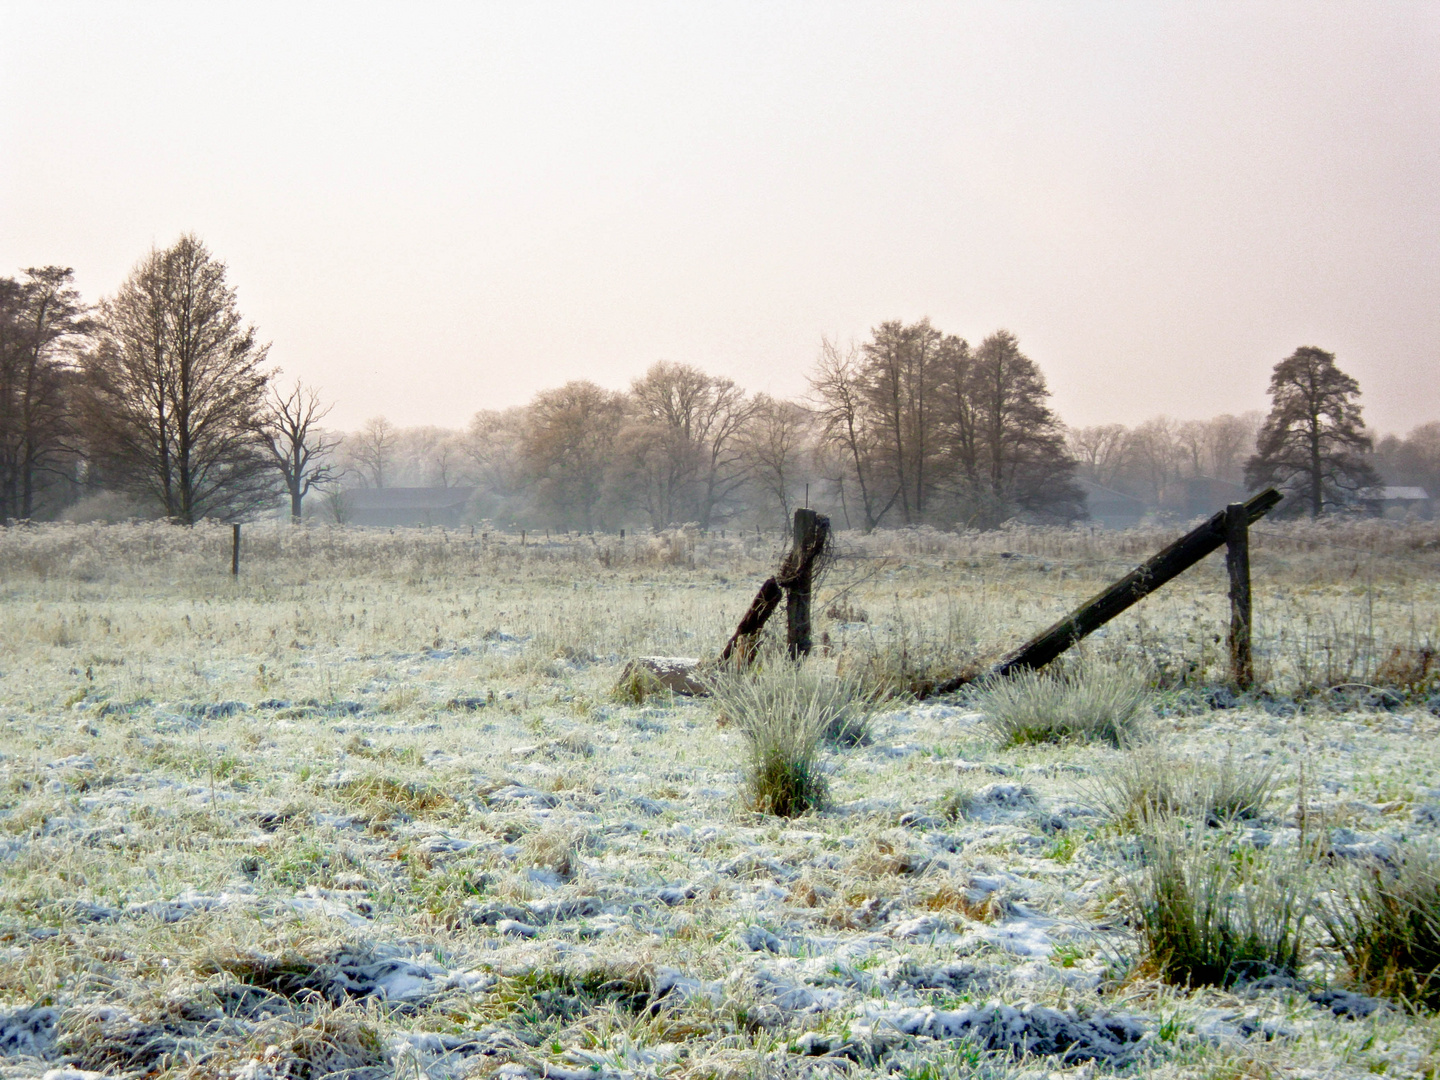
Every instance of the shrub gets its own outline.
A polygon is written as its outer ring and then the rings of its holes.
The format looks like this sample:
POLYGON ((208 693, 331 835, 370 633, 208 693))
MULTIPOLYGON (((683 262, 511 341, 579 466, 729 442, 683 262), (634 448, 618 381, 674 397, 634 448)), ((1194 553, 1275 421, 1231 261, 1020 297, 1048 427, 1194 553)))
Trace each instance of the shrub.
POLYGON ((1220 761, 1186 759, 1147 749, 1137 749, 1090 783, 1088 792, 1093 801, 1121 825, 1134 828, 1179 816, 1198 819, 1212 825, 1259 818, 1273 798, 1279 785, 1274 767, 1268 764, 1252 767, 1237 760, 1229 749, 1220 761))
POLYGON ((1183 828, 1169 822, 1142 841, 1145 866, 1128 877, 1125 887, 1138 921, 1145 959, 1165 982, 1178 986, 1227 985, 1270 974, 1295 975, 1301 960, 1301 934, 1309 900, 1308 877, 1301 858, 1280 858, 1229 843, 1229 836, 1213 843, 1203 828, 1183 828))
POLYGON ((1440 1009, 1440 859, 1434 850, 1415 847, 1404 854, 1396 870, 1375 866, 1353 876, 1339 898, 1326 907, 1321 916, 1334 948, 1343 955, 1356 982, 1370 992, 1433 1010, 1440 1009))
POLYGON ((827 785, 819 769, 819 754, 824 744, 853 745, 869 740, 870 699, 861 691, 858 681, 821 672, 814 664, 795 664, 772 654, 749 673, 723 673, 712 680, 709 686, 719 708, 746 737, 748 754, 745 779, 748 803, 756 810, 790 818, 822 805, 827 785))
POLYGON ((979 686, 978 705, 1002 746, 1069 741, 1101 741, 1117 747, 1132 742, 1137 732, 1140 710, 1145 700, 1148 679, 1140 668, 1126 666, 1104 667, 1089 666, 1073 672, 1026 671, 1007 677, 987 678, 979 686))

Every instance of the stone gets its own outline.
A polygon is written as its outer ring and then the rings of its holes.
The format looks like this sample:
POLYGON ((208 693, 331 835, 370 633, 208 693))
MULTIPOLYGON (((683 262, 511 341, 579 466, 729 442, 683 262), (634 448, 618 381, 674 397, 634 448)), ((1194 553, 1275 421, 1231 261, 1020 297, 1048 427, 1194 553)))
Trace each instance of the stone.
POLYGON ((628 663, 621 676, 622 683, 627 683, 633 679, 639 679, 648 687, 686 696, 697 696, 706 694, 706 688, 699 678, 698 671, 701 662, 698 658, 682 657, 644 656, 635 658, 628 663))

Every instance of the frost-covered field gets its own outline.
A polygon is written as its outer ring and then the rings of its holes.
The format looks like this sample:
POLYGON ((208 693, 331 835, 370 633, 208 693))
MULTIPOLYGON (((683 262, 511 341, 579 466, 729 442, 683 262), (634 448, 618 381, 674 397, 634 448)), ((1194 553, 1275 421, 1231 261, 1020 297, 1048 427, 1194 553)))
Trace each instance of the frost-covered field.
MULTIPOLYGON (((826 751, 830 807, 788 822, 746 812, 738 791, 744 738, 704 700, 621 702, 612 693, 625 659, 637 654, 713 655, 775 559, 778 538, 586 538, 520 548, 514 536, 249 529, 241 579, 228 578, 228 532, 146 526, 11 529, 0 535, 0 1073, 19 1077, 60 1069, 208 1076, 453 1075, 557 1076, 947 1075, 1430 1076, 1440 1063, 1440 1025, 1347 991, 1339 957, 1312 940, 1303 977, 1225 991, 1168 989, 1140 965, 1121 890, 1130 838, 1095 807, 1094 786, 1131 752, 1091 746, 998 749, 971 701, 882 704, 870 745, 826 751)), ((1093 657, 1144 657, 1162 682, 1145 725, 1172 754, 1276 766, 1282 791, 1242 838, 1258 850, 1294 849, 1302 822, 1323 822, 1333 853, 1316 882, 1440 831, 1439 700, 1403 687, 1440 633, 1440 529, 1362 525, 1323 532, 1276 525, 1255 543, 1259 667, 1277 694, 1240 702, 1209 690, 1222 676, 1223 572, 1214 559, 1124 617, 1088 648, 1093 657)), ((830 664, 913 670, 1010 646, 1161 545, 1165 534, 1009 533, 962 538, 927 532, 841 538, 841 554, 817 591, 830 664)))

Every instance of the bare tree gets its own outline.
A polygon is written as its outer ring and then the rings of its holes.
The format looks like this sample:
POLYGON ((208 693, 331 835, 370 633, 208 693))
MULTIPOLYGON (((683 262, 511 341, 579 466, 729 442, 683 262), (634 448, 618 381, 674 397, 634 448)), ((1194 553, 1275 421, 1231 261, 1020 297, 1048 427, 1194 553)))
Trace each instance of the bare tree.
POLYGON ((1241 415, 1220 414, 1207 422, 1207 450, 1210 476, 1236 483, 1243 483, 1244 463, 1254 451, 1257 436, 1263 419, 1260 413, 1252 411, 1241 415))
MULTIPOLYGON (((834 342, 823 338, 815 372, 810 378, 811 392, 817 403, 822 443, 837 450, 848 469, 859 497, 866 533, 874 530, 895 499, 881 505, 872 472, 878 436, 872 424, 863 381, 862 354, 854 344, 843 352, 834 342)), ((846 476, 843 472, 835 478, 844 503, 846 476)), ((845 512, 848 520, 848 505, 846 501, 845 512)))
POLYGON ((709 529, 722 506, 745 482, 745 462, 738 439, 752 408, 743 391, 727 378, 710 376, 691 366, 660 361, 632 385, 631 397, 634 422, 623 440, 628 454, 638 465, 638 478, 653 523, 658 527, 690 519, 709 529))
POLYGON ((1440 422, 1433 421, 1413 428, 1403 439, 1391 434, 1380 441, 1375 450, 1375 464, 1387 482, 1399 485, 1414 485, 1424 487, 1432 499, 1440 499, 1440 422))
POLYGON ((299 524, 303 519, 303 498, 312 490, 324 489, 340 479, 340 471, 332 455, 342 440, 323 431, 319 425, 333 406, 321 404, 318 390, 305 386, 297 379, 292 389, 283 392, 279 387, 271 386, 261 415, 260 430, 272 459, 282 475, 290 501, 292 523, 299 524))
POLYGON ((939 386, 943 373, 939 366, 945 337, 925 319, 908 326, 895 319, 878 325, 863 348, 865 358, 863 384, 865 398, 872 410, 872 423, 880 437, 875 446, 877 464, 884 468, 898 496, 902 520, 907 524, 923 521, 936 476, 940 445, 938 426, 940 414, 939 386))
POLYGON ((588 530, 599 524, 598 510, 606 489, 606 476, 613 463, 615 446, 625 415, 625 396, 585 381, 572 381, 557 389, 539 393, 530 406, 522 440, 522 457, 535 485, 537 501, 554 523, 567 527, 576 526, 588 530))
POLYGON ((526 480, 521 455, 521 446, 526 420, 526 410, 520 406, 505 410, 485 410, 475 413, 462 443, 463 450, 480 484, 494 494, 504 497, 517 495, 523 490, 526 480))
POLYGON ((359 472, 374 488, 384 488, 390 477, 396 452, 397 434, 394 425, 383 416, 376 416, 367 421, 358 432, 351 435, 347 442, 349 454, 359 472))
POLYGON ((1139 425, 1130 432, 1126 442, 1126 464, 1133 483, 1138 486, 1146 502, 1153 506, 1159 505, 1165 496, 1166 489, 1183 475, 1185 454, 1177 435, 1177 424, 1167 416, 1157 416, 1139 425))
POLYGON ((257 342, 255 329, 243 323, 233 290, 226 282, 226 268, 194 235, 185 235, 165 251, 154 250, 137 265, 115 295, 101 304, 101 343, 84 364, 84 423, 94 462, 111 485, 153 498, 171 520, 188 524, 212 514, 235 519, 274 499, 272 466, 258 430, 269 376, 261 370, 268 347, 257 342))
POLYGON ((771 506, 778 509, 782 525, 788 525, 791 519, 792 498, 796 493, 797 484, 802 483, 802 468, 807 456, 809 435, 813 422, 812 414, 800 404, 760 394, 753 399, 753 410, 742 436, 742 450, 747 459, 747 470, 756 487, 771 506))
POLYGON ((1067 444, 1072 455, 1076 458, 1080 475, 1104 487, 1114 487, 1123 472, 1128 431, 1122 424, 1106 424, 1072 430, 1067 431, 1067 444))

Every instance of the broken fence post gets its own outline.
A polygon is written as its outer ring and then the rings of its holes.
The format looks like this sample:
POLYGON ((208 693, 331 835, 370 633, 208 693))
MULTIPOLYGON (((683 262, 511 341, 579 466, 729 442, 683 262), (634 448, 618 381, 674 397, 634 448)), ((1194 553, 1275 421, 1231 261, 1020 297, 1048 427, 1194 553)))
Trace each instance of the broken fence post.
POLYGON ((720 656, 722 663, 729 660, 734 655, 737 666, 746 666, 753 657, 759 633, 782 599, 783 592, 773 575, 765 580, 720 656))
POLYGON ((1236 503, 1228 506, 1225 513, 1227 561, 1231 615, 1229 637, 1229 651, 1232 680, 1238 691, 1248 691, 1254 684, 1254 674, 1252 644, 1252 607, 1248 537, 1249 517, 1245 505, 1236 503))
MULTIPOLYGON (((1033 638, 990 669, 989 674, 1003 676, 1022 670, 1038 669, 1053 660, 1083 638, 1220 547, 1227 540, 1229 512, 1224 509, 1168 546, 1127 575, 1033 638)), ((1262 517, 1281 501, 1282 495, 1272 487, 1239 504, 1247 527, 1262 517)), ((938 684, 932 693, 949 693, 974 680, 972 676, 961 676, 938 684)))
POLYGON ((829 520, 809 508, 795 510, 793 525, 793 544, 789 560, 789 572, 781 582, 786 587, 787 625, 787 648, 790 656, 794 659, 809 654, 813 646, 811 635, 811 608, 814 562, 824 548, 828 536, 829 520))

